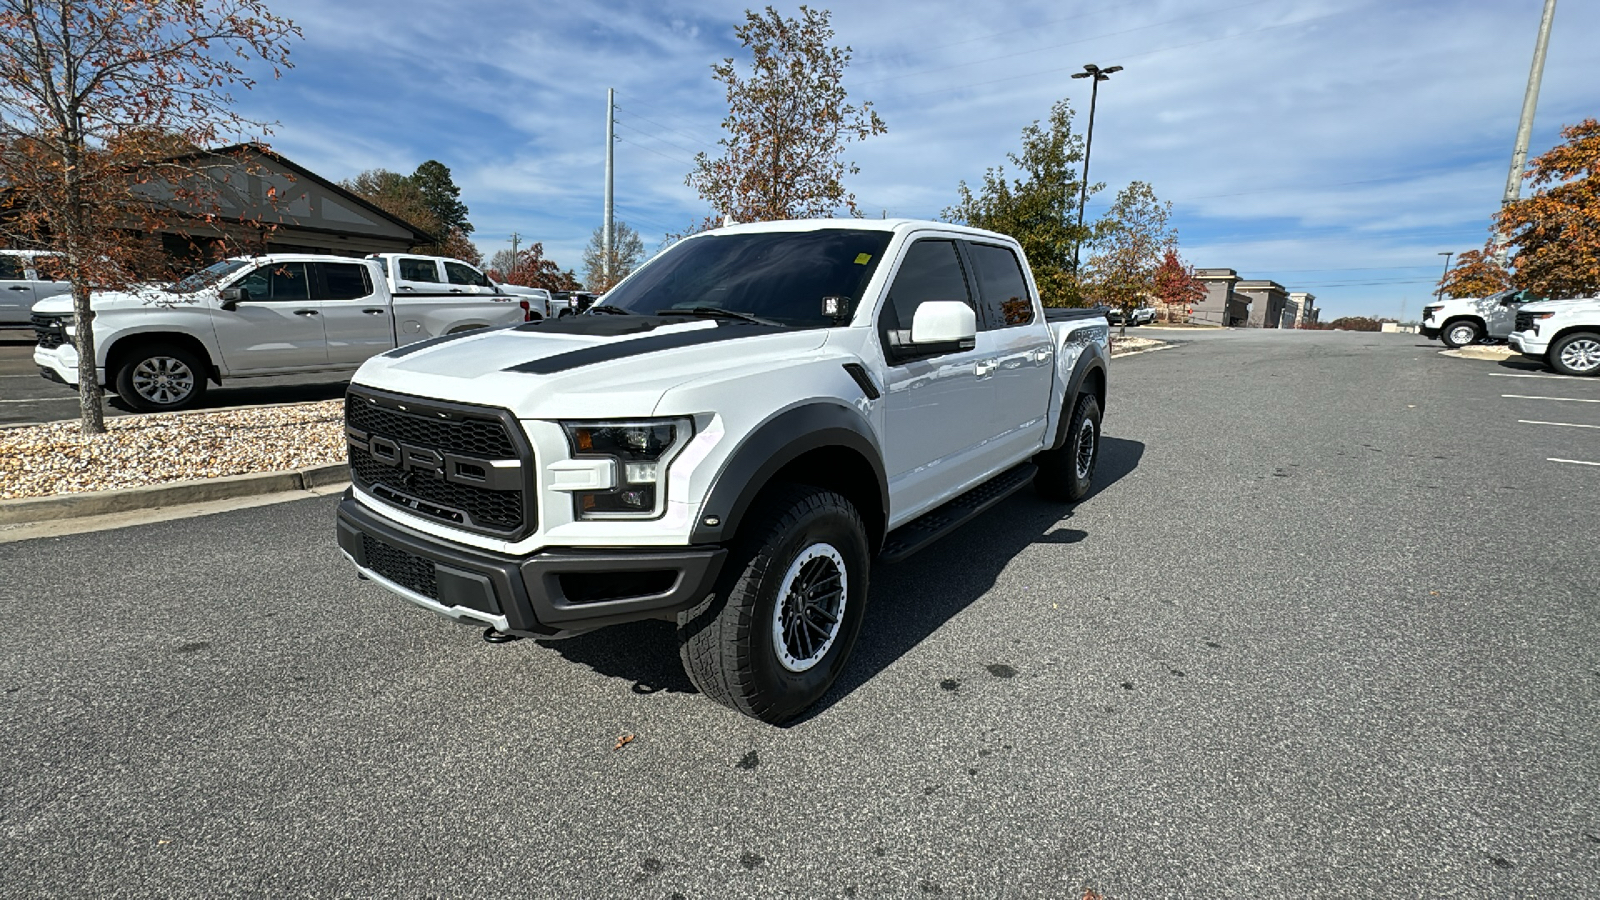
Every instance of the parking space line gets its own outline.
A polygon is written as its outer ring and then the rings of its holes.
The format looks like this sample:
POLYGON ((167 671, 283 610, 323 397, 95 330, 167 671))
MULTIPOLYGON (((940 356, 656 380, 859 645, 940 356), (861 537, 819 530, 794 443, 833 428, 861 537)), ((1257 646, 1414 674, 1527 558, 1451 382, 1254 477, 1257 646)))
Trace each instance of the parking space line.
POLYGON ((1568 376, 1543 374, 1513 373, 1486 373, 1492 377, 1544 378, 1569 381, 1573 380, 1568 376))
POLYGON ((1541 425, 1571 427, 1594 429, 1600 429, 1600 425, 1553 422, 1533 420, 1517 420, 1519 423, 1541 425))
POLYGON ((1547 458, 1547 461, 1596 467, 1600 467, 1600 462, 1585 461, 1554 458, 1547 458))
POLYGON ((1502 394, 1503 399, 1504 398, 1546 400, 1556 401, 1575 402, 1600 403, 1600 399, 1571 398, 1527 395, 1502 394))

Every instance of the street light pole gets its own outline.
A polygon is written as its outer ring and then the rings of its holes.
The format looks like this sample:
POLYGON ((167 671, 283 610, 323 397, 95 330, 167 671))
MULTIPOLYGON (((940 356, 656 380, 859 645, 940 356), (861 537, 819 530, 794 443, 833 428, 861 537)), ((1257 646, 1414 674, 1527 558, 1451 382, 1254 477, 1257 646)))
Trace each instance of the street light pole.
POLYGON ((1436 294, 1436 301, 1442 301, 1442 295, 1444 288, 1444 279, 1448 277, 1448 273, 1450 269, 1450 260, 1453 255, 1453 251, 1445 251, 1438 254, 1445 257, 1444 270, 1438 290, 1436 294))
POLYGON ((1073 79, 1091 78, 1091 107, 1086 136, 1084 165, 1077 217, 1077 226, 1079 238, 1074 244, 1073 271, 1076 277, 1079 266, 1082 231, 1088 184, 1088 177, 1097 95, 1098 83, 1109 80, 1110 74, 1123 70, 1120 65, 1102 69, 1094 64, 1085 64, 1084 72, 1072 74, 1073 79))

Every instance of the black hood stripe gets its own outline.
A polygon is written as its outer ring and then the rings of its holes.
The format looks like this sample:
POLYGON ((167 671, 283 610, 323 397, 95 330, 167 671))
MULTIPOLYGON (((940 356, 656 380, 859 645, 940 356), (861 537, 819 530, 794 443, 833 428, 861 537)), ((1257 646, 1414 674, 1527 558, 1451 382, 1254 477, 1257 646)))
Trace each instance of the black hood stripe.
POLYGON ((718 327, 623 340, 616 340, 578 350, 553 355, 509 367, 502 371, 545 375, 652 353, 692 346, 778 333, 773 327, 745 323, 719 324, 718 327))

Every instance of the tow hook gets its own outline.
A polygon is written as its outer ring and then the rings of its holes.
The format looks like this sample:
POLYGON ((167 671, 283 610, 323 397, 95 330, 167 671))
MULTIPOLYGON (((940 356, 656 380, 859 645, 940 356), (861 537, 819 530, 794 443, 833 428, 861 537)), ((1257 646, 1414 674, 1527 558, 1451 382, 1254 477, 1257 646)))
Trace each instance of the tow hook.
POLYGON ((482 638, 485 642, 493 644, 503 644, 521 640, 521 636, 501 631, 492 626, 484 628, 482 634, 482 638))

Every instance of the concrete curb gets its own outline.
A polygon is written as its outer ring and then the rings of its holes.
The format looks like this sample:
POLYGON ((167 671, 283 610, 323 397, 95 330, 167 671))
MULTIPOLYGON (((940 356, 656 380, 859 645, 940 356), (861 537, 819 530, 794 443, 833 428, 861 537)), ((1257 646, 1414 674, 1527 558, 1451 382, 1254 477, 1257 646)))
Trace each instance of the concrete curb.
POLYGON ((344 462, 283 472, 257 473, 179 482, 141 487, 0 501, 0 525, 23 524, 94 516, 292 491, 309 490, 348 481, 348 467, 344 462))
POLYGON ((1118 353, 1114 352, 1110 355, 1112 359, 1118 359, 1171 349, 1179 345, 1175 343, 1165 343, 1160 346, 1146 348, 1118 353))

